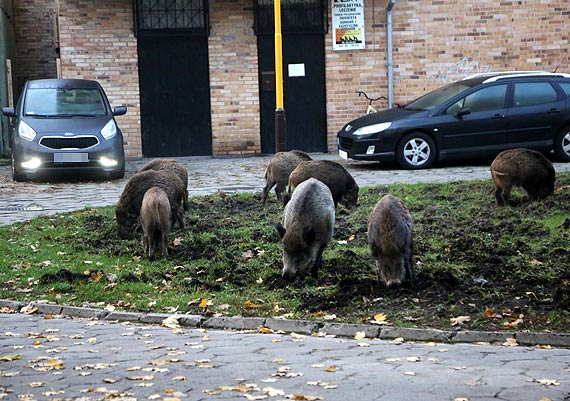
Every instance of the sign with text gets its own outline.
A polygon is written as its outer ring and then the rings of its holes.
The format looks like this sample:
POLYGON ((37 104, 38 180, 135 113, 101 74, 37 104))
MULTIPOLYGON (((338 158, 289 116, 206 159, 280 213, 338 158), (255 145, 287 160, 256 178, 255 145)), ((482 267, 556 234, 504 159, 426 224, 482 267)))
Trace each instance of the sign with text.
POLYGON ((364 6, 364 0, 332 0, 332 14, 333 50, 344 50, 365 49, 365 44, 364 6))

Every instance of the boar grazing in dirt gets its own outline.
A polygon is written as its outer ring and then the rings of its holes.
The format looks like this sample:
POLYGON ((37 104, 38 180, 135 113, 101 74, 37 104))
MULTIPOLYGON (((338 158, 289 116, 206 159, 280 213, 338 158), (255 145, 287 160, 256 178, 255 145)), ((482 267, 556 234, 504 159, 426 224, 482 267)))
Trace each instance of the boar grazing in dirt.
POLYGON ((284 210, 283 224, 277 224, 276 226, 283 248, 283 270, 282 275, 285 280, 292 281, 297 277, 303 279, 310 270, 313 278, 318 279, 318 270, 322 263, 323 250, 333 237, 333 229, 335 221, 335 208, 331 192, 327 186, 314 178, 310 178, 297 186, 284 210))
POLYGON ((188 171, 182 164, 177 161, 173 159, 154 159, 148 163, 142 168, 138 171, 157 170, 170 170, 176 174, 183 182, 185 186, 185 192, 184 196, 183 201, 184 210, 188 210, 189 206, 188 201, 188 194, 187 190, 188 186, 188 171))
POLYGON ((289 177, 288 187, 288 193, 284 198, 284 205, 288 202, 292 192, 299 184, 312 177, 324 183, 330 190, 332 194, 335 207, 339 202, 347 207, 352 207, 357 205, 359 187, 350 173, 340 164, 336 162, 327 160, 314 160, 310 161, 305 161, 299 164, 291 173, 289 177))
POLYGON ((172 225, 172 213, 168 196, 163 189, 156 187, 151 187, 143 196, 140 213, 140 223, 142 228, 143 236, 142 242, 144 255, 154 260, 156 250, 159 249, 164 257, 168 256, 168 238, 172 225))
POLYGON ((511 191, 514 186, 522 187, 527 193, 531 200, 537 200, 545 198, 554 192, 555 172, 553 165, 542 153, 532 150, 521 148, 503 151, 497 156, 492 163, 490 168, 492 179, 494 183, 494 194, 496 199, 497 205, 507 205, 511 191))
POLYGON ((127 183, 120 197, 115 210, 116 218, 120 231, 123 236, 131 236, 136 229, 139 222, 140 211, 144 195, 151 187, 157 187, 165 191, 168 197, 171 210, 172 227, 176 223, 182 228, 184 228, 183 210, 181 206, 186 189, 181 179, 174 172, 167 170, 150 170, 139 172, 133 175, 127 183))
POLYGON ((302 151, 296 150, 285 152, 278 152, 270 159, 265 172, 265 186, 262 192, 262 201, 264 205, 270 191, 275 185, 275 192, 278 200, 282 201, 282 195, 287 186, 290 174, 296 168, 298 164, 304 161, 312 160, 308 154, 302 151))
POLYGON ((383 286, 399 285, 407 279, 413 284, 415 280, 415 275, 413 263, 413 222, 412 217, 408 209, 400 199, 392 195, 385 195, 376 204, 368 220, 368 240, 373 258, 376 264, 378 283, 383 286))

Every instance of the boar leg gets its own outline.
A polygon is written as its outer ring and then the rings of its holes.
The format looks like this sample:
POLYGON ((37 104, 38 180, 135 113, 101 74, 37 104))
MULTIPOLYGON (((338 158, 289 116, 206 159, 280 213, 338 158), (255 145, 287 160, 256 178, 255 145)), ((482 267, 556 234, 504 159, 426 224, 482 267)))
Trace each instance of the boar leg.
POLYGON ((167 233, 164 231, 162 231, 161 236, 161 249, 163 257, 167 257, 168 255, 168 233, 167 233))
POLYGON ((498 186, 496 186, 494 192, 494 193, 496 199, 497 205, 502 206, 506 205, 507 201, 506 203, 505 191, 503 191, 503 189, 498 186))
POLYGON ((312 267, 311 276, 316 280, 318 280, 318 271, 319 269, 322 265, 322 257, 324 250, 325 246, 323 245, 324 246, 320 247, 318 251, 316 260, 312 267))
MULTIPOLYGON (((269 193, 271 189, 275 183, 273 182, 267 181, 265 186, 262 191, 262 194, 261 199, 263 204, 265 204, 269 193)), ((276 192, 277 194, 277 190, 276 188, 276 192)))

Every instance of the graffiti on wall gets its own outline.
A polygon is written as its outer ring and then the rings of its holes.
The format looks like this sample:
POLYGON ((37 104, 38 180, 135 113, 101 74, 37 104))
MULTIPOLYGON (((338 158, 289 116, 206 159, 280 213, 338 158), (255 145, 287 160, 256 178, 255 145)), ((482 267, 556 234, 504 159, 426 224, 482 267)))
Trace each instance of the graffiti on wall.
POLYGON ((478 73, 484 73, 493 71, 493 66, 481 64, 477 61, 470 61, 467 57, 463 57, 454 63, 441 63, 432 78, 440 80, 444 82, 449 82, 461 79, 470 75, 478 73))

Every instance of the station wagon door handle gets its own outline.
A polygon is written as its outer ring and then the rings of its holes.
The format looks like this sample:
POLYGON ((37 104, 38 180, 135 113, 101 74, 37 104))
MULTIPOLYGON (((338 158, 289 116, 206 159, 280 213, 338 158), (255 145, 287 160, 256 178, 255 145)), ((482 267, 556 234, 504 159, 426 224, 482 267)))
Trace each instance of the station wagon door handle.
POLYGON ((550 113, 560 113, 560 110, 556 108, 552 108, 547 112, 550 113))
POLYGON ((505 115, 503 114, 496 114, 491 118, 494 119, 501 119, 505 118, 505 115))

